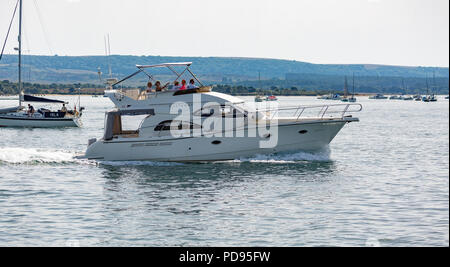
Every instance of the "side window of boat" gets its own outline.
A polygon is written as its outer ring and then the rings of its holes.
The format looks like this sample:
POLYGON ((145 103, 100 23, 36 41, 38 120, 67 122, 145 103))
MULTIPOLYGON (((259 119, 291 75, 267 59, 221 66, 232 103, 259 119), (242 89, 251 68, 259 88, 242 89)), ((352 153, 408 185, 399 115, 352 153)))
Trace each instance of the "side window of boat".
MULTIPOLYGON (((172 127, 176 125, 177 124, 172 125, 173 120, 167 120, 169 121, 164 121, 159 123, 155 128, 154 131, 170 131, 171 129, 171 125, 172 127)), ((178 128, 174 128, 175 131, 178 128)))
POLYGON ((232 118, 241 117, 246 117, 246 114, 243 114, 242 112, 235 108, 231 106, 227 105, 222 105, 218 106, 213 106, 205 107, 195 112, 194 111, 194 116, 199 116, 204 118, 213 116, 222 117, 234 117, 232 118))
POLYGON ((201 109, 195 112, 194 111, 194 116, 205 118, 212 116, 217 112, 214 111, 218 108, 216 107, 205 107, 201 109))
POLYGON ((164 121, 160 123, 155 127, 154 131, 163 131, 178 130, 199 129, 202 127, 199 125, 195 124, 191 122, 175 121, 170 120, 168 121, 164 121))
POLYGON ((243 113, 239 110, 234 107, 226 105, 222 105, 221 107, 221 111, 222 117, 226 117, 230 118, 230 117, 234 118, 241 117, 247 117, 247 115, 243 113))

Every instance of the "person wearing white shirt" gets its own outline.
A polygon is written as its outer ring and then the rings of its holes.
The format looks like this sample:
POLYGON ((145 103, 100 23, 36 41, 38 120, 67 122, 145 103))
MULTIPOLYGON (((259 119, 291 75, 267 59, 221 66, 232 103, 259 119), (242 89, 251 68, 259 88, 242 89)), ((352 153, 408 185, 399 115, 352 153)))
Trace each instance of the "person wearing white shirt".
POLYGON ((180 86, 178 81, 176 81, 175 80, 174 85, 172 89, 173 90, 178 90, 182 87, 180 86))
POLYGON ((194 79, 191 79, 187 88, 188 89, 195 89, 199 88, 199 87, 195 85, 195 83, 194 79))

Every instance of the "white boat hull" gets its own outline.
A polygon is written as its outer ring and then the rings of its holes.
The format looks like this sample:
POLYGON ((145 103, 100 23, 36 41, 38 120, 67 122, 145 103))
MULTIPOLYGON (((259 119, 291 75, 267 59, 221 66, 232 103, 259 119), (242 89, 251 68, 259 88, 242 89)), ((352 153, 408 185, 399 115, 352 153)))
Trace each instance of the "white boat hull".
POLYGON ((137 138, 121 138, 108 141, 100 140, 90 145, 86 152, 85 157, 91 159, 109 161, 170 161, 181 162, 216 161, 229 160, 263 154, 270 154, 279 152, 302 151, 316 151, 325 148, 334 138, 346 123, 358 120, 349 118, 344 120, 321 121, 286 124, 278 126, 278 142, 276 146, 272 148, 260 148, 260 141, 266 140, 260 137, 210 137, 212 138, 202 137, 172 138, 168 136, 165 138, 151 138, 144 140, 137 138))
POLYGON ((0 127, 9 127, 42 128, 67 127, 81 127, 81 122, 79 118, 60 118, 56 119, 50 118, 16 118, 12 116, 4 116, 0 115, 0 127))

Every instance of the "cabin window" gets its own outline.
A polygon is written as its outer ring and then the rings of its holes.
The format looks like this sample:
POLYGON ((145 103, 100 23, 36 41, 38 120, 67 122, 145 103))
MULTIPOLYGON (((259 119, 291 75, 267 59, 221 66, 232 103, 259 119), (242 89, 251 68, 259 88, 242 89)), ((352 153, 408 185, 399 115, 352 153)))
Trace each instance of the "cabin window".
POLYGON ((205 107, 195 112, 194 111, 194 116, 199 116, 204 118, 214 116, 226 118, 224 117, 231 117, 235 118, 240 117, 244 117, 248 116, 237 109, 231 106, 227 105, 214 105, 216 106, 211 106, 205 107))
POLYGON ((175 121, 170 120, 168 121, 164 121, 160 123, 155 127, 154 131, 165 131, 178 130, 199 129, 202 127, 199 125, 195 124, 191 122, 175 121))
POLYGON ((209 117, 213 115, 214 115, 215 111, 214 107, 205 107, 207 108, 203 108, 195 112, 194 111, 194 116, 197 116, 205 118, 209 117))

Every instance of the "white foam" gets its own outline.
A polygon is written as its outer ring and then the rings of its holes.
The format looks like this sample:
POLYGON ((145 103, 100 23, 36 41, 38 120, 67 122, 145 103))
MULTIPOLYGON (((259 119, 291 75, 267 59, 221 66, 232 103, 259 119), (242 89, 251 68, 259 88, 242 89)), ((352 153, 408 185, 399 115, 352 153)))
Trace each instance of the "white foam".
POLYGON ((98 161, 98 164, 110 166, 157 166, 155 167, 162 166, 174 166, 183 165, 182 163, 170 162, 166 162, 146 161, 98 161))
POLYGON ((74 162, 74 153, 58 150, 53 150, 34 148, 4 147, 0 147, 0 162, 3 162, 13 164, 41 163, 57 163, 74 162))
POLYGON ((234 162, 241 162, 264 163, 275 163, 281 164, 292 163, 296 163, 300 161, 323 161, 325 162, 330 161, 330 154, 331 154, 329 149, 314 153, 305 152, 285 153, 278 154, 262 155, 257 155, 253 157, 247 158, 243 158, 232 161, 234 162))

